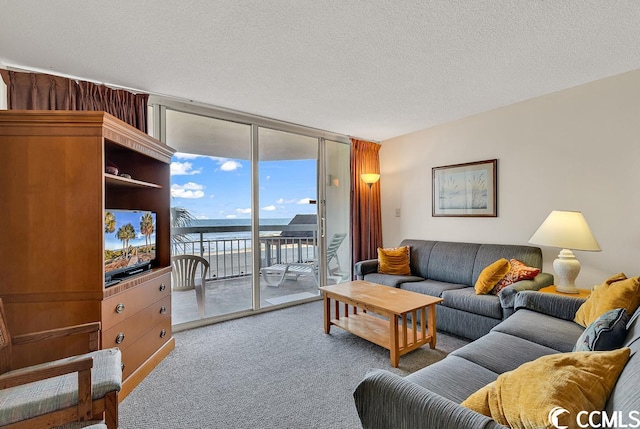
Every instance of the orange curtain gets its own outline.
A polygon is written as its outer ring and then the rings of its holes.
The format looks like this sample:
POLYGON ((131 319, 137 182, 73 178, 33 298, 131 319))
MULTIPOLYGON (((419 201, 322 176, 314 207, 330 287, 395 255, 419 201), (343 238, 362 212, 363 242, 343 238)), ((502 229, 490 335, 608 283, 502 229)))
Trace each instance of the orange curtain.
POLYGON ((148 94, 135 94, 128 91, 109 88, 105 86, 83 81, 77 81, 67 78, 45 74, 9 71, 2 69, 0 74, 7 86, 7 108, 13 110, 65 110, 104 111, 133 126, 144 132, 147 132, 147 108, 148 94))
POLYGON ((380 198, 380 180, 373 184, 371 188, 362 180, 361 174, 368 173, 380 173, 379 156, 380 144, 356 139, 351 139, 352 143, 351 156, 351 208, 351 231, 353 243, 352 252, 353 263, 364 260, 377 258, 377 248, 382 246, 382 240, 380 198))

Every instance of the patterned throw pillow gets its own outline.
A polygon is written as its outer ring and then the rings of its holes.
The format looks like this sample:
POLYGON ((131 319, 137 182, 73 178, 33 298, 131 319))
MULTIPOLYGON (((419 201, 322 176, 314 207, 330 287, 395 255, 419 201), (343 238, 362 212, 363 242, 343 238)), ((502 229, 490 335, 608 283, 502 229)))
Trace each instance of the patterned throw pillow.
POLYGON ((511 269, 497 284, 491 291, 492 294, 496 295, 504 288, 512 284, 522 280, 533 279, 540 273, 540 269, 528 266, 516 259, 510 259, 511 269))
POLYGON ((603 314, 589 326, 585 330, 578 339, 573 351, 607 351, 616 349, 620 347, 624 341, 627 332, 626 327, 628 320, 627 314, 625 308, 618 308, 610 311, 603 314))
POLYGON ((378 273, 384 274, 401 275, 411 275, 410 266, 410 246, 402 246, 404 247, 390 248, 378 248, 378 273))

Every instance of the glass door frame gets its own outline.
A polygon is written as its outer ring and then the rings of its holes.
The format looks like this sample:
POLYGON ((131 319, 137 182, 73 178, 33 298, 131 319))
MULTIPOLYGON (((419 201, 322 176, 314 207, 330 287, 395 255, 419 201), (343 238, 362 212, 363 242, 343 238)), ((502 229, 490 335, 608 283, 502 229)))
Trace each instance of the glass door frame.
MULTIPOLYGON (((162 142, 166 142, 166 109, 245 124, 251 126, 252 180, 251 198, 252 210, 251 218, 252 234, 252 243, 259 243, 260 236, 259 225, 259 197, 258 154, 259 146, 258 131, 260 127, 269 128, 280 131, 288 132, 318 139, 317 197, 318 241, 318 254, 320 270, 319 274, 320 284, 326 284, 327 279, 326 266, 326 183, 323 179, 326 175, 325 143, 327 140, 350 145, 351 141, 348 136, 254 115, 195 103, 187 102, 167 97, 151 95, 148 103, 150 116, 153 120, 149 127, 151 135, 162 142)), ((260 307, 260 271, 253 268, 252 273, 253 294, 252 313, 268 311, 269 307, 260 307)), ((253 252, 253 267, 260 267, 260 252, 253 252)), ((246 314, 240 314, 234 317, 240 317, 246 314)))

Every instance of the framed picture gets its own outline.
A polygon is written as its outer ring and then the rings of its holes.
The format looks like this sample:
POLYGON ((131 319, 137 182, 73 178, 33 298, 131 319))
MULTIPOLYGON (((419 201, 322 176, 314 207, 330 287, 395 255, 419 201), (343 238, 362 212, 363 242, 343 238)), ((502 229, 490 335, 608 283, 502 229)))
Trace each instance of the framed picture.
POLYGON ((497 159, 467 163, 437 167, 432 168, 432 183, 433 189, 432 216, 497 217, 497 159))

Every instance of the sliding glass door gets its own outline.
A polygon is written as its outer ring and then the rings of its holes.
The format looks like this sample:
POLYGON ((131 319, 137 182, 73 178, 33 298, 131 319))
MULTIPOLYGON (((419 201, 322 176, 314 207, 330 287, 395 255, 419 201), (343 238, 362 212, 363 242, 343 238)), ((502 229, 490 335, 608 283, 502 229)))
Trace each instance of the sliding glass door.
POLYGON ((321 209, 322 213, 321 220, 321 233, 324 237, 324 257, 322 261, 325 267, 324 271, 327 275, 326 284, 337 283, 351 279, 350 230, 350 146, 336 141, 323 140, 324 175, 325 179, 321 209))
POLYGON ((338 283, 348 279, 350 271, 349 206, 349 144, 308 133, 258 125, 244 117, 214 117, 205 109, 196 113, 159 105, 154 111, 154 118, 161 123, 156 128, 161 139, 176 150, 171 166, 172 224, 173 256, 188 255, 190 259, 198 260, 196 288, 188 290, 174 290, 172 302, 173 325, 200 323, 202 318, 212 321, 241 316, 265 309, 282 307, 303 300, 319 299, 319 285, 338 283))
POLYGON ((258 136, 258 181, 260 238, 261 246, 260 299, 261 306, 282 304, 318 296, 319 292, 318 228, 317 201, 317 172, 319 139, 292 133, 259 127, 258 136))
MULTIPOLYGON (((203 283, 204 318, 213 317, 236 312, 251 310, 253 292, 250 277, 253 270, 251 227, 251 199, 252 193, 251 155, 252 151, 251 126, 244 124, 170 110, 166 110, 166 143, 177 150, 171 162, 171 206, 173 227, 173 255, 192 255, 201 257, 207 261, 209 268, 205 274, 203 263, 197 266, 198 281, 203 283)), ((173 290, 173 323, 178 324, 199 319, 196 290, 173 290)))

